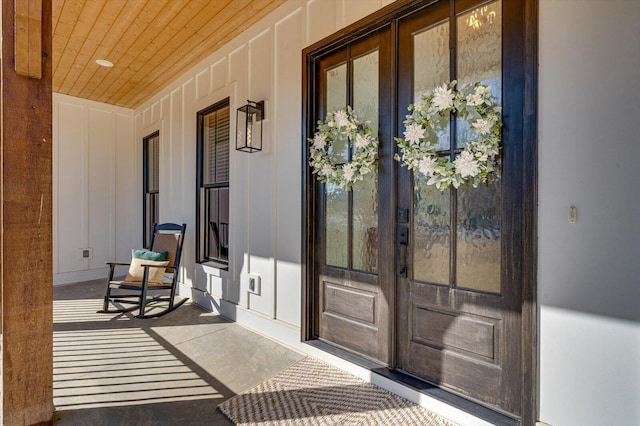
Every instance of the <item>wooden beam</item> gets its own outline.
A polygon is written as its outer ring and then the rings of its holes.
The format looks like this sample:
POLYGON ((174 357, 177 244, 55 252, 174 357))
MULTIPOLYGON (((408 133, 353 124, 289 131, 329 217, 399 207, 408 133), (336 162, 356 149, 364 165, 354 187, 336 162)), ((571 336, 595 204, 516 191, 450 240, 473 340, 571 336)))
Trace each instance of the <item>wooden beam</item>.
POLYGON ((38 79, 42 78, 42 0, 15 0, 15 71, 20 75, 26 76, 38 79))
MULTIPOLYGON (((18 43, 15 30, 18 19, 17 13, 23 10, 24 0, 2 0, 2 50, 0 72, 1 86, 0 139, 0 271, 2 329, 2 420, 4 425, 52 425, 53 411, 52 242, 52 125, 51 0, 38 0, 34 3, 41 6, 40 23, 37 30, 28 30, 29 34, 40 33, 37 59, 42 64, 40 80, 21 75, 16 71, 18 43)), ((36 20, 29 5, 27 22, 30 29, 36 20)), ((36 51, 29 43, 29 52, 36 51)))

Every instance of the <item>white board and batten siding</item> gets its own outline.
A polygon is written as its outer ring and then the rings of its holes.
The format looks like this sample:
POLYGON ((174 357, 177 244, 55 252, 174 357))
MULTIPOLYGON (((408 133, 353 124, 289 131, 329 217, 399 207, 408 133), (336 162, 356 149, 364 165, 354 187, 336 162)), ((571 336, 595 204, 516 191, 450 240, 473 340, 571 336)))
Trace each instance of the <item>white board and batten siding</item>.
POLYGON ((304 47, 369 14, 391 2, 380 0, 315 0, 288 2, 178 79, 135 111, 136 141, 155 131, 160 130, 160 220, 186 222, 188 229, 184 258, 183 291, 208 308, 218 309, 238 319, 244 309, 275 320, 291 330, 291 336, 299 337, 301 294, 301 165, 302 145, 300 129, 301 116, 301 52, 304 47), (263 124, 263 152, 248 154, 231 149, 230 168, 230 270, 226 271, 195 264, 196 142, 196 113, 226 97, 230 98, 232 134, 235 129, 235 110, 248 100, 266 100, 266 120, 263 124), (259 295, 248 293, 248 273, 260 275, 261 291, 259 295))
POLYGON ((54 93, 53 100, 53 220, 54 285, 106 277, 105 262, 114 260, 129 261, 131 245, 136 243, 133 233, 135 227, 129 218, 137 216, 141 208, 140 198, 132 185, 139 175, 137 165, 142 159, 134 143, 134 115, 132 110, 54 93), (90 258, 82 258, 82 249, 89 249, 90 258))

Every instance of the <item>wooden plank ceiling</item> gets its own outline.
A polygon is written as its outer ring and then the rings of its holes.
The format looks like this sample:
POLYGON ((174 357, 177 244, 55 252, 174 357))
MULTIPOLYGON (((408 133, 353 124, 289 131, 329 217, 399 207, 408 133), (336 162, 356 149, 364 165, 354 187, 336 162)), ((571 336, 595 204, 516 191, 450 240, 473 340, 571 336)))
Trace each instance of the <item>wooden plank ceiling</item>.
POLYGON ((282 0, 53 0, 53 92, 65 94, 129 108, 135 108, 176 78, 286 1, 282 0), (96 64, 97 59, 108 60, 115 65, 111 68, 102 67, 96 64))

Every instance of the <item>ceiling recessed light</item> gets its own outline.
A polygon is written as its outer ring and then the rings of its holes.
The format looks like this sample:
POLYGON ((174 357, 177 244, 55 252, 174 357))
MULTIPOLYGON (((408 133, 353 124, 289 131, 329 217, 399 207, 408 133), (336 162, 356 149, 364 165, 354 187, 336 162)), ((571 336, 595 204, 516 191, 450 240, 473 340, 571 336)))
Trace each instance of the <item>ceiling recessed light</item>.
POLYGON ((107 68, 113 67, 114 64, 111 62, 107 60, 101 59, 97 59, 95 62, 99 65, 105 67, 109 67, 107 68))

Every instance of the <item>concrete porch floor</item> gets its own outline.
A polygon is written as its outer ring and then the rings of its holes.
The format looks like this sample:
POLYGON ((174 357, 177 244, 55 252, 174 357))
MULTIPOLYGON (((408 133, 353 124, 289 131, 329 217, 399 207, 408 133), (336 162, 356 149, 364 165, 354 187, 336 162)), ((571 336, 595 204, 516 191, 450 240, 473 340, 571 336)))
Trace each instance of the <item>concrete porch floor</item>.
POLYGON ((131 314, 98 314, 104 290, 104 279, 54 287, 54 384, 55 424, 64 426, 81 425, 233 425, 216 407, 221 402, 259 383, 303 357, 298 353, 226 319, 188 303, 161 318, 149 320, 134 319, 131 314))

